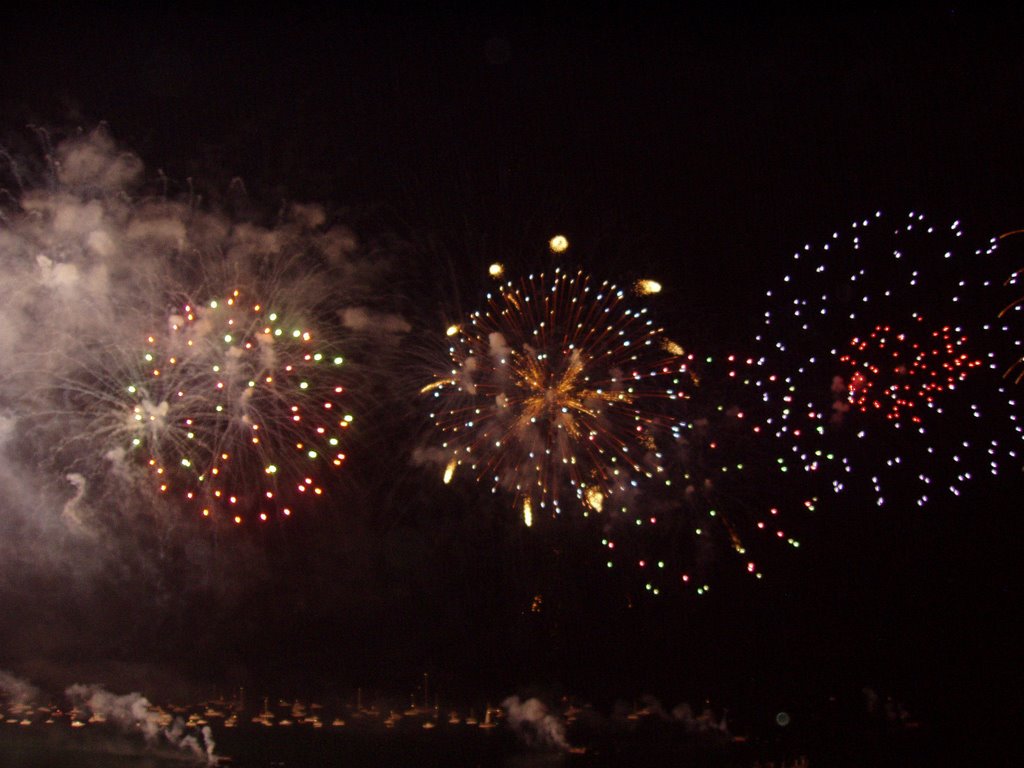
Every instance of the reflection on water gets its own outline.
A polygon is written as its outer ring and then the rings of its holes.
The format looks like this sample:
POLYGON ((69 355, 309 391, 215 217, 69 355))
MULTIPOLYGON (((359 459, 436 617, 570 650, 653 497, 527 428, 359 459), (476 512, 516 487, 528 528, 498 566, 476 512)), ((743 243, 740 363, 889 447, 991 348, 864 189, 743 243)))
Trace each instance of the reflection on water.
MULTIPOLYGON (((550 708, 535 698, 507 697, 500 706, 442 707, 436 694, 430 698, 425 683, 419 697, 363 699, 362 691, 329 704, 309 701, 246 697, 240 689, 235 696, 188 705, 154 705, 138 693, 115 695, 97 686, 73 686, 67 690, 64 705, 39 706, 24 694, 0 707, 0 768, 160 768, 219 765, 229 768, 318 768, 337 765, 352 768, 482 768, 489 765, 504 768, 620 768, 631 767, 783 768, 939 765, 940 748, 928 741, 933 737, 889 697, 869 696, 847 711, 832 697, 825 709, 782 711, 765 720, 760 730, 707 703, 696 711, 683 703, 668 711, 654 697, 644 697, 630 705, 620 701, 609 713, 565 696, 550 708)), ((43 696, 33 689, 32 700, 43 696)))
MULTIPOLYGON (((335 765, 350 768, 555 768, 679 768, 813 768, 934 766, 944 764, 936 748, 911 732, 851 740, 816 741, 801 745, 776 741, 709 740, 649 722, 647 729, 598 733, 568 732, 574 744, 583 745, 572 751, 528 748, 507 728, 461 730, 440 728, 409 730, 268 728, 251 723, 217 733, 220 764, 228 768, 324 768, 335 765)), ((105 725, 76 730, 0 725, 0 765, 4 768, 178 768, 202 765, 194 756, 162 745, 147 745, 143 738, 116 732, 105 725)))
POLYGON ((0 764, 5 768, 168 768, 195 765, 194 759, 188 755, 146 745, 144 741, 126 738, 115 734, 82 736, 20 729, 16 731, 5 729, 0 737, 0 764))

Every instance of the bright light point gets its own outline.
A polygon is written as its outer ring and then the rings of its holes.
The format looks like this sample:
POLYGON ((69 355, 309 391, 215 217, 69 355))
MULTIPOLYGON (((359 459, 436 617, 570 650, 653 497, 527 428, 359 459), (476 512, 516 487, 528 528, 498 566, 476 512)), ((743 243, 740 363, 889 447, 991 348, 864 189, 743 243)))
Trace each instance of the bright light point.
POLYGON ((566 251, 569 246, 569 241, 564 235, 555 235, 550 239, 548 244, 551 252, 556 254, 560 254, 566 251))
POLYGON ((638 295, 651 295, 660 293, 662 290, 662 286, 660 282, 652 279, 639 279, 634 285, 634 289, 638 295))
POLYGON ((504 266, 500 263, 495 262, 491 264, 488 268, 488 272, 491 277, 497 278, 501 277, 504 273, 504 266))
POLYGON ((446 335, 450 337, 458 334, 460 329, 458 325, 454 324, 449 326, 446 330, 446 335))
POLYGON ((444 484, 449 484, 453 478, 457 464, 456 460, 453 457, 448 463, 444 471, 443 478, 444 484))

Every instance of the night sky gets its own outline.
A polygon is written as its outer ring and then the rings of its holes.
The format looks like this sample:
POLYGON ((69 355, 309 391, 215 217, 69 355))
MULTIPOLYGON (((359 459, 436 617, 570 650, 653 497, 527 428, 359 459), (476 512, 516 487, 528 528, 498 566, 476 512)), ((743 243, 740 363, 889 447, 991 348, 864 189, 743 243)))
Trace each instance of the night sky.
MULTIPOLYGON (((53 687, 91 681, 134 689, 245 685, 316 694, 362 686, 411 691, 426 670, 452 695, 528 690, 578 693, 604 702, 651 693, 670 701, 703 699, 765 709, 873 687, 937 722, 980 722, 994 700, 1017 691, 1020 661, 1009 629, 1018 611, 1019 466, 951 501, 877 508, 855 492, 793 521, 805 545, 768 555, 765 580, 755 583, 728 551, 713 554, 712 594, 672 593, 655 600, 595 567, 590 538, 568 523, 526 532, 509 504, 468 480, 448 486, 409 457, 430 427, 415 390, 431 378, 425 364, 445 325, 481 304, 491 261, 503 261, 511 276, 551 264, 547 238, 566 234, 572 263, 623 285, 650 275, 667 287, 650 305, 674 339, 716 355, 749 348, 764 309, 764 292, 791 252, 877 210, 959 220, 977 243, 1023 225, 1019 198, 1024 169, 1024 59, 1019 48, 1022 15, 927 3, 902 12, 852 8, 804 14, 655 4, 642 10, 558 11, 376 10, 300 4, 258 13, 253 5, 203 13, 175 9, 7 12, 0 33, 0 150, 45 180, 41 127, 53 141, 104 125, 118 147, 141 158, 151 188, 159 171, 179 200, 191 194, 227 216, 266 223, 285 202, 317 203, 354 232, 364 255, 387 275, 366 303, 409 322, 407 337, 395 348, 359 347, 361 423, 329 507, 255 534, 143 526, 137 514, 104 551, 109 567, 81 568, 73 544, 36 538, 10 488, 0 500, 8 542, 32 542, 32 555, 0 566, 0 667, 53 687)), ((1020 267, 1024 249, 1007 240, 1008 263, 1020 267)), ((19 196, 8 166, 0 187, 19 196)))

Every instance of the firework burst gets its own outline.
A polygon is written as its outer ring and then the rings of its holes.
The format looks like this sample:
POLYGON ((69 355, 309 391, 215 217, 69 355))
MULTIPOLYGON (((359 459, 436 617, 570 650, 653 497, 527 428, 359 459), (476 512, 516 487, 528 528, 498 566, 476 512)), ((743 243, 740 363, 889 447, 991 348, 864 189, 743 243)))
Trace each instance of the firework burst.
POLYGON ((658 595, 678 588, 704 596, 725 567, 726 572, 738 566, 751 577, 760 580, 783 549, 800 547, 801 517, 815 510, 818 500, 811 490, 781 471, 772 450, 774 443, 750 413, 750 391, 737 383, 738 373, 753 366, 753 359, 729 355, 719 360, 709 356, 700 358, 696 375, 701 385, 694 389, 680 418, 671 427, 672 442, 664 453, 664 483, 646 489, 643 501, 630 516, 620 515, 613 525, 605 525, 601 541, 608 569, 622 570, 640 577, 640 585, 648 594, 658 595))
POLYGON ((840 491, 852 480, 868 480, 876 504, 885 504, 887 476, 895 489, 916 486, 911 501, 922 507, 940 491, 959 495, 967 483, 981 474, 997 474, 1003 465, 1019 464, 1021 433, 1014 399, 1008 396, 1000 374, 1006 367, 1007 328, 990 315, 990 291, 999 284, 995 240, 979 249, 967 248, 959 222, 939 227, 917 213, 895 222, 878 213, 814 249, 808 245, 794 255, 793 271, 768 293, 773 305, 757 340, 762 349, 753 369, 742 374, 761 394, 765 430, 779 441, 781 466, 825 477, 834 491, 840 491))
POLYGON ((188 301, 168 317, 164 329, 146 336, 136 354, 118 353, 125 362, 95 374, 81 375, 64 389, 76 413, 90 422, 89 439, 105 446, 105 457, 121 466, 142 466, 159 492, 206 517, 241 522, 285 517, 323 496, 328 475, 344 463, 344 434, 354 418, 346 412, 340 375, 343 359, 334 343, 322 340, 302 321, 302 314, 288 308, 266 306, 252 299, 250 292, 237 289, 222 298, 199 303, 188 301))
POLYGON ((463 467, 494 490, 510 492, 529 526, 537 516, 558 514, 570 499, 587 513, 627 507, 641 480, 657 480, 663 471, 662 442, 672 434, 666 406, 686 398, 692 383, 689 359, 647 315, 647 309, 630 307, 625 292, 609 282, 595 284, 584 273, 569 274, 556 269, 552 275, 536 275, 517 283, 510 281, 488 297, 488 306, 448 329, 450 369, 422 389, 435 400, 431 417, 444 438, 442 446, 447 456, 446 482, 463 467))
POLYGON ((149 336, 145 361, 152 364, 147 379, 126 389, 131 404, 132 448, 141 451, 162 492, 175 493, 196 506, 204 516, 227 515, 237 523, 248 517, 264 521, 273 516, 289 516, 295 507, 324 494, 325 475, 343 464, 343 435, 353 418, 342 407, 343 388, 338 373, 344 359, 334 346, 322 343, 295 315, 264 306, 235 289, 229 296, 197 306, 188 302, 171 318, 162 337, 149 336))

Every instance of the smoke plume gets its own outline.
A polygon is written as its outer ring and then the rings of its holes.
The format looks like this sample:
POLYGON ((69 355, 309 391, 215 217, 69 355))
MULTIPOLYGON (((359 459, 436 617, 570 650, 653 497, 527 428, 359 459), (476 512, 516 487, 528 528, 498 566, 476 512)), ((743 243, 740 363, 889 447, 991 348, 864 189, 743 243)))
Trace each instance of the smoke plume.
POLYGON ((515 733, 529 746, 567 751, 571 748, 565 736, 565 725, 561 719, 551 714, 544 703, 534 697, 522 702, 518 696, 511 696, 501 704, 507 713, 508 723, 515 733))
POLYGON ((66 694, 75 706, 92 716, 98 716, 115 725, 125 733, 142 735, 148 745, 155 746, 165 743, 189 753, 211 765, 216 765, 219 759, 214 751, 215 747, 211 729, 207 726, 202 728, 198 736, 189 732, 181 718, 174 718, 168 726, 164 724, 165 716, 154 708, 147 698, 138 693, 132 693, 120 695, 112 693, 99 686, 75 684, 67 689, 66 694))

